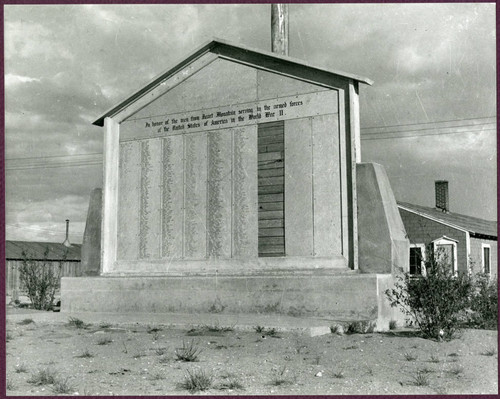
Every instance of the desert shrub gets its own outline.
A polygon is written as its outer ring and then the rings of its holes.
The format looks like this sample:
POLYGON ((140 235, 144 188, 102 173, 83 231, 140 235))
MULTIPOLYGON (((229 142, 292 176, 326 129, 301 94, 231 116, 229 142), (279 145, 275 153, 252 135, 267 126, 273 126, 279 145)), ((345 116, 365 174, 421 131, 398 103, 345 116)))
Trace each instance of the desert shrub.
POLYGON ((18 373, 26 373, 29 371, 24 363, 22 363, 15 366, 15 372, 18 373))
POLYGON ((340 370, 340 371, 333 372, 333 377, 339 379, 343 379, 345 377, 343 371, 340 370))
POLYGON ((202 351, 194 341, 193 339, 191 342, 186 344, 183 340, 183 344, 182 348, 176 349, 175 354, 178 360, 186 362, 194 362, 198 361, 198 356, 202 351))
POLYGON ((286 375, 288 371, 284 365, 283 367, 276 369, 274 369, 272 375, 273 373, 272 378, 270 382, 270 385, 274 386, 289 385, 293 384, 293 378, 290 377, 286 375))
POLYGON ((244 388, 243 384, 237 379, 233 377, 234 378, 230 378, 225 381, 222 382, 216 387, 220 390, 243 390, 244 388))
POLYGON ((67 325, 70 327, 74 327, 80 329, 85 329, 87 326, 82 320, 74 317, 69 317, 67 325))
POLYGON ((77 358, 94 358, 95 355, 92 353, 87 349, 85 349, 80 355, 74 356, 77 358))
POLYGON ((498 323, 498 295, 497 280, 485 274, 476 274, 474 281, 474 292, 471 299, 470 309, 471 311, 468 322, 469 326, 478 328, 497 329, 498 323))
POLYGON ((16 389, 16 385, 13 382, 13 381, 8 378, 7 377, 6 384, 6 389, 7 391, 11 391, 16 389))
POLYGON ((186 335, 191 336, 217 335, 222 335, 227 332, 234 331, 234 327, 224 327, 216 324, 214 325, 206 325, 194 327, 187 331, 186 335))
POLYGON ((426 372, 423 371, 419 369, 413 378, 413 385, 418 386, 428 386, 429 384, 429 379, 426 372))
POLYGON ((26 318, 16 324, 21 325, 28 325, 35 322, 34 321, 34 320, 30 318, 26 318))
POLYGON ((408 353, 408 352, 404 354, 405 359, 408 361, 413 361, 417 360, 417 356, 411 353, 408 353))
POLYGON ((98 338, 97 345, 104 346, 102 345, 107 345, 113 342, 113 341, 109 336, 107 337, 103 337, 99 339, 98 338))
POLYGON ((29 383, 35 385, 46 385, 53 384, 58 380, 58 376, 55 370, 50 369, 46 368, 47 369, 41 369, 36 373, 32 374, 30 378, 26 381, 29 383))
POLYGON ((430 256, 426 263, 426 275, 415 276, 408 273, 398 279, 394 287, 385 291, 392 307, 399 306, 404 313, 413 319, 425 338, 441 338, 450 339, 463 322, 463 316, 468 308, 473 292, 473 280, 466 274, 454 274, 445 256, 438 253, 430 256))
POLYGON ((162 331, 162 329, 161 327, 153 326, 148 326, 147 328, 147 332, 148 334, 152 334, 157 333, 162 331))
POLYGON ((429 360, 429 362, 434 363, 439 363, 440 361, 439 357, 437 357, 437 356, 433 354, 433 356, 432 354, 429 360))
POLYGON ((156 355, 161 356, 165 355, 167 352, 168 348, 166 347, 156 347, 158 348, 154 348, 154 350, 156 354, 156 355))
POLYGON ((495 348, 490 348, 488 349, 484 352, 481 353, 481 355, 486 356, 493 356, 497 354, 497 349, 495 348))
POLYGON ((19 274, 21 283, 26 289, 28 298, 30 299, 34 309, 41 310, 48 310, 52 309, 56 291, 59 287, 63 260, 55 263, 55 267, 48 259, 49 249, 48 246, 45 250, 42 260, 35 260, 33 256, 24 251, 22 252, 23 259, 19 267, 19 274))
POLYGON ((375 325, 377 323, 365 320, 363 321, 354 321, 349 323, 346 329, 346 334, 360 334, 371 333, 374 331, 375 325))
POLYGON ((194 370, 192 371, 188 369, 185 376, 184 381, 179 384, 181 388, 185 389, 193 393, 200 391, 204 391, 208 389, 212 386, 213 381, 213 377, 207 373, 203 370, 194 370))
POLYGON ((272 337, 278 337, 278 330, 274 328, 268 328, 270 329, 266 329, 263 333, 264 333, 264 335, 272 337))
POLYGON ((69 379, 70 378, 59 378, 61 379, 56 379, 53 384, 52 391, 56 394, 68 394, 73 393, 76 389, 74 385, 70 384, 69 379))
POLYGON ((462 366, 458 365, 456 366, 455 366, 449 370, 445 371, 449 374, 457 376, 463 373, 464 369, 462 366))

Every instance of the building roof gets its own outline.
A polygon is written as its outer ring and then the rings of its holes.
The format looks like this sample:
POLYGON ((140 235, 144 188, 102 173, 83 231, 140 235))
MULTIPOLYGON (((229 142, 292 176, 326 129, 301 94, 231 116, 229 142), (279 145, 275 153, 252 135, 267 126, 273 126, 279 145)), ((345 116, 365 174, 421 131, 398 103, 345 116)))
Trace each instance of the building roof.
POLYGON ((423 206, 402 202, 398 202, 398 206, 403 209, 416 213, 422 216, 430 218, 459 229, 465 230, 472 234, 489 236, 494 237, 498 236, 497 230, 499 229, 496 221, 490 221, 465 215, 449 212, 443 212, 435 208, 423 206))
POLYGON ((367 78, 344 72, 331 70, 311 65, 301 60, 291 57, 238 45, 219 39, 213 39, 182 59, 182 60, 156 77, 147 84, 107 111, 93 123, 94 125, 103 126, 105 117, 111 117, 139 98, 145 95, 192 62, 210 52, 217 55, 221 58, 228 59, 258 68, 273 71, 284 70, 288 76, 306 79, 309 81, 326 84, 330 81, 333 82, 339 79, 352 80, 370 85, 374 82, 367 78))
POLYGON ((31 259, 43 260, 45 251, 48 250, 47 260, 54 261, 64 260, 69 261, 81 261, 81 244, 72 244, 69 248, 60 243, 44 242, 14 241, 6 241, 6 260, 21 260, 24 258, 23 253, 24 251, 31 259))

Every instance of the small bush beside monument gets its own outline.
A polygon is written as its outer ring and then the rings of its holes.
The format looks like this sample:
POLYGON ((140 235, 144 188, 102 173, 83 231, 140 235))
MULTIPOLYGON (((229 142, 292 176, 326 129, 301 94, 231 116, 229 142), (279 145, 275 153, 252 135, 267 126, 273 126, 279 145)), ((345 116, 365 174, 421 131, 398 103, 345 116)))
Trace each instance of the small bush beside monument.
POLYGON ((60 281, 62 269, 62 264, 65 258, 59 262, 55 263, 49 261, 49 248, 46 248, 42 260, 35 260, 35 258, 23 250, 23 259, 19 268, 20 281, 26 291, 27 295, 31 302, 33 308, 39 310, 52 310, 57 289, 60 287, 60 281))
POLYGON ((425 262, 425 273, 417 276, 407 273, 398 279, 394 287, 385 291, 392 307, 399 307, 408 317, 408 321, 415 324, 421 331, 425 338, 446 339, 451 339, 461 327, 468 327, 496 329, 498 322, 498 297, 496 279, 492 279, 486 275, 473 275, 454 272, 445 257, 434 254, 425 262))

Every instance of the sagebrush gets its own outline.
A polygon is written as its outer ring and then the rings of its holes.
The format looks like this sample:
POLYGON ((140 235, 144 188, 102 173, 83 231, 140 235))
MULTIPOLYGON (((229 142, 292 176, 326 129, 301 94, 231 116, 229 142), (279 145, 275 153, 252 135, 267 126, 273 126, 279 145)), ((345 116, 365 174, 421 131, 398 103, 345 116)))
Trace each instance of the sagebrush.
POLYGON ((486 274, 477 274, 474 279, 474 291, 471 299, 470 310, 471 310, 468 322, 471 327, 490 329, 497 329, 498 323, 498 292, 497 279, 493 278, 486 274))
POLYGON ((472 278, 467 273, 455 273, 446 257, 439 253, 431 254, 425 264, 426 274, 417 276, 408 273, 398 279, 394 288, 386 290, 385 293, 393 307, 399 306, 406 315, 411 317, 426 338, 450 339, 463 323, 466 311, 469 307, 471 299, 474 293, 474 286, 472 278))
POLYGON ((191 371, 190 369, 186 370, 186 375, 184 379, 180 384, 180 387, 189 391, 192 393, 195 393, 199 391, 204 391, 208 389, 212 386, 213 382, 213 377, 209 374, 202 370, 195 370, 191 371))
POLYGON ((22 252, 23 258, 19 267, 19 272, 20 280, 25 289, 34 309, 41 310, 51 310, 53 306, 56 290, 59 288, 62 268, 62 264, 66 258, 67 254, 63 255, 63 259, 57 262, 49 261, 49 248, 47 247, 44 252, 43 259, 39 260, 25 251, 22 252))

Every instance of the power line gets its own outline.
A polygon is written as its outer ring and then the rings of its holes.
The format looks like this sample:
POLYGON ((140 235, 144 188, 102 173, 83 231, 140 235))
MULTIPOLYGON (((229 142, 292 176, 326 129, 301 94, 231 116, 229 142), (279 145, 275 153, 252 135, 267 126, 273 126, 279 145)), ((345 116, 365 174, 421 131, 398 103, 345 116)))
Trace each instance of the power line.
POLYGON ((476 120, 485 119, 496 118, 496 116, 490 116, 486 117, 482 117, 470 118, 458 119, 441 121, 427 122, 416 123, 404 124, 395 125, 379 126, 365 127, 361 128, 361 130, 370 129, 375 129, 380 128, 380 129, 392 127, 401 127, 405 126, 422 125, 441 123, 445 123, 463 121, 476 120))
MULTIPOLYGON (((360 140, 381 140, 395 138, 406 138, 426 136, 434 136, 487 131, 497 129, 493 128, 484 128, 485 125, 495 124, 496 120, 492 122, 487 122, 446 126, 436 126, 427 128, 402 130, 384 131, 365 133, 360 140), (436 130, 452 129, 468 127, 472 127, 477 126, 480 130, 473 130, 450 132, 439 132, 436 130), (421 131, 435 131, 435 133, 425 134, 384 137, 385 135, 394 134, 394 135, 421 131), (384 136, 382 137, 373 137, 375 136, 384 136)), ((6 166, 5 171, 19 170, 44 169, 71 167, 89 166, 94 165, 102 165, 102 159, 92 159, 92 157, 102 157, 103 153, 87 153, 83 154, 58 155, 35 157, 26 157, 8 158, 4 161, 32 161, 32 165, 20 165, 6 166), (36 160, 48 160, 58 158, 71 158, 69 159, 51 163, 36 163, 36 160), (73 157, 91 157, 88 159, 70 159, 73 157)), ((441 121, 379 126, 365 127, 360 130, 375 129, 384 129, 396 127, 417 126, 464 121, 480 120, 487 119, 496 118, 496 116, 481 117, 458 119, 441 121)))
POLYGON ((42 169, 59 168, 79 166, 102 165, 102 161, 85 162, 79 161, 75 161, 77 162, 72 162, 53 164, 28 165, 24 166, 16 166, 6 167, 4 171, 17 170, 42 169))
POLYGON ((478 127, 484 130, 483 126, 487 125, 496 124, 496 122, 490 122, 486 123, 476 124, 471 124, 451 126, 442 126, 438 127, 438 126, 431 128, 415 129, 403 130, 385 131, 381 132, 365 133, 365 136, 381 135, 386 134, 402 133, 411 132, 424 131, 444 129, 450 129, 468 127, 478 127))
POLYGON ((5 161, 24 160, 35 159, 39 159, 60 158, 66 157, 81 156, 94 156, 98 155, 102 156, 102 153, 85 153, 83 154, 76 154, 58 155, 46 156, 34 157, 30 157, 10 158, 5 158, 5 161))
POLYGON ((471 131, 460 131, 456 132, 440 133, 436 134, 436 133, 425 134, 413 135, 400 136, 382 137, 373 137, 375 138, 367 137, 361 137, 361 140, 376 140, 393 139, 397 139, 414 137, 435 136, 449 135, 453 134, 470 133, 480 133, 486 131, 492 130, 496 131, 496 128, 489 128, 487 129, 471 131))

